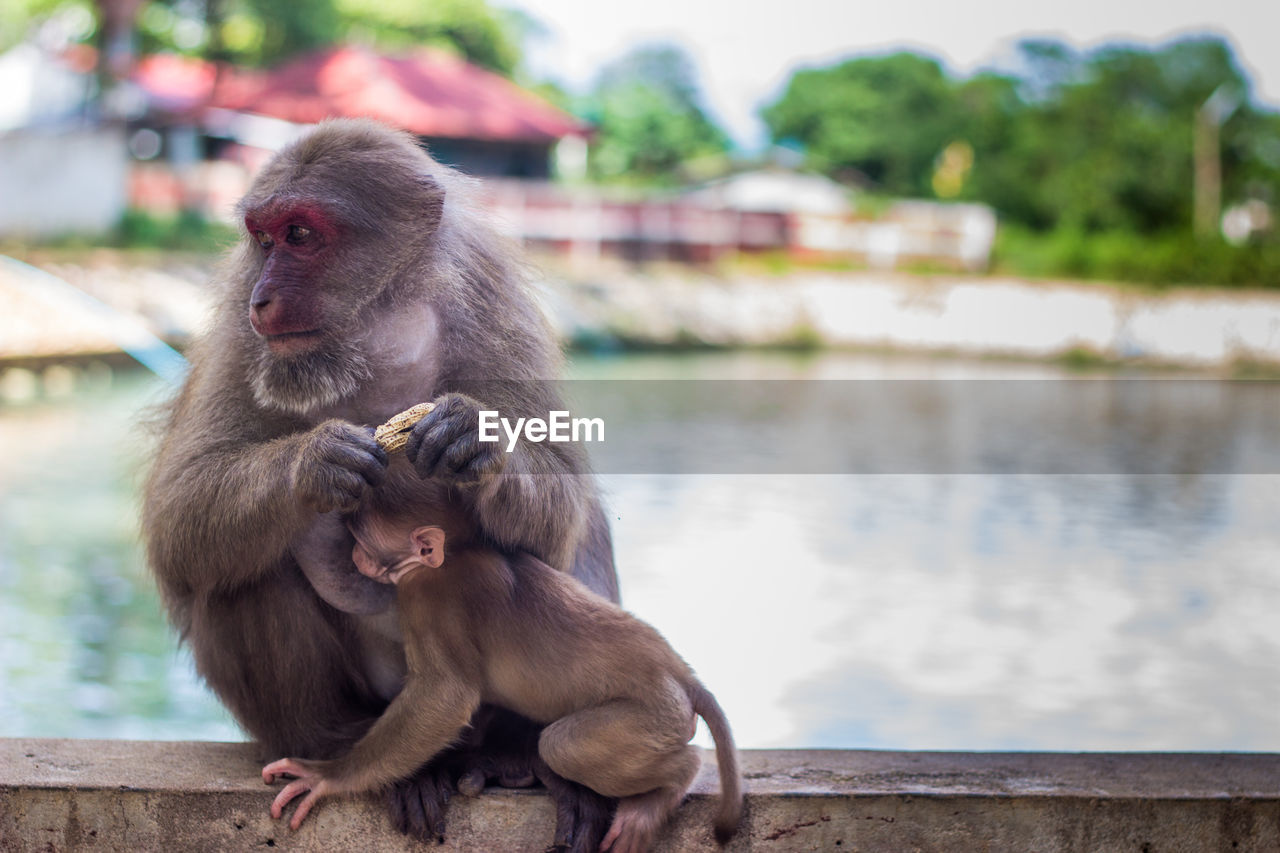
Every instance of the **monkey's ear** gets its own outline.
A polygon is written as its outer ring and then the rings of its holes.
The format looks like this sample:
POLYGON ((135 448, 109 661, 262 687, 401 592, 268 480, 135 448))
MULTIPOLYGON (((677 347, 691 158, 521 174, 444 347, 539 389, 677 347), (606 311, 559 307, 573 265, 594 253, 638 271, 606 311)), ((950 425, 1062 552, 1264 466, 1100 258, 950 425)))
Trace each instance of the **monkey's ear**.
POLYGON ((428 567, 437 568, 442 564, 444 559, 445 533, 440 527, 432 526, 424 526, 414 530, 411 535, 414 550, 421 561, 428 567))

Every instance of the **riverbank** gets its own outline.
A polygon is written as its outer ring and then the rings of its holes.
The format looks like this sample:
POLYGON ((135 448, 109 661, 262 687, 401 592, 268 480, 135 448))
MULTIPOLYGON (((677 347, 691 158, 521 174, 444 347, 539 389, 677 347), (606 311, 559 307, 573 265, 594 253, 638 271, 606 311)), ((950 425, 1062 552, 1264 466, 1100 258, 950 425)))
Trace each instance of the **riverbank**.
MULTIPOLYGON (((824 348, 868 349, 1041 360, 1066 360, 1072 363, 1187 367, 1226 373, 1280 368, 1280 295, 1272 291, 1177 290, 1155 291, 1112 285, 950 275, 922 276, 889 273, 799 271, 784 277, 746 274, 722 277, 675 267, 644 273, 620 268, 588 276, 556 274, 542 278, 538 289, 549 318, 566 343, 587 348, 824 348)), ((32 257, 33 264, 93 298, 89 301, 70 298, 10 266, 0 268, 0 362, 113 353, 122 327, 138 322, 163 339, 181 346, 204 325, 213 299, 209 281, 216 260, 199 256, 149 256, 141 259, 123 253, 100 251, 71 259, 32 257), (92 300, 110 307, 110 313, 94 309, 92 300)))
POLYGON ((1280 365, 1280 294, 1266 291, 1179 290, 1154 291, 1107 285, 963 276, 916 276, 886 273, 809 273, 784 278, 620 275, 589 282, 547 281, 545 288, 548 310, 560 331, 573 341, 647 347, 692 346, 725 347, 824 347, 870 349, 1026 359, 1064 359, 1075 362, 1189 367, 1225 371, 1247 365, 1280 365))

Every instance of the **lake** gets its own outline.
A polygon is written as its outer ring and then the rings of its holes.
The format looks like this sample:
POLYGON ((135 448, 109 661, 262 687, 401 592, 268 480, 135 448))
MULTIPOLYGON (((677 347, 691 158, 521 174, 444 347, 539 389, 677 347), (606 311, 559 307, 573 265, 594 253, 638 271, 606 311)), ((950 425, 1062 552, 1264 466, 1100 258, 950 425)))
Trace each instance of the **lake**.
MULTIPOLYGON (((625 605, 660 629, 718 695, 742 746, 1016 750, 1280 750, 1280 469, 1274 384, 1076 376, 1051 366, 844 354, 726 354, 577 356, 570 374, 619 396, 664 394, 679 383, 614 380, 780 380, 778 396, 820 387, 824 401, 849 389, 857 399, 833 416, 860 436, 856 455, 805 409, 805 441, 751 419, 736 433, 708 421, 697 405, 644 401, 668 433, 699 437, 697 446, 748 462, 716 468, 662 452, 663 465, 600 459, 625 605), (806 461, 835 447, 831 475, 800 462, 767 463, 763 447, 806 444, 806 461)), ((0 411, 0 735, 242 740, 242 733, 200 683, 163 618, 137 543, 137 489, 151 441, 135 417, 165 393, 148 374, 98 371, 56 374, 30 394, 19 379, 5 376, 0 411)))

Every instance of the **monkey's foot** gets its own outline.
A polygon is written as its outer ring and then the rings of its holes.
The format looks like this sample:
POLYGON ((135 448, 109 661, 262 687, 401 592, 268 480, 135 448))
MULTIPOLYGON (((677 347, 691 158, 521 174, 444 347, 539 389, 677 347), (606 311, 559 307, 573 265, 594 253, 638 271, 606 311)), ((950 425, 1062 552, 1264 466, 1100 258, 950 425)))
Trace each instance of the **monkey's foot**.
POLYGON ((624 798, 620 803, 611 826, 599 847, 600 853, 645 853, 650 849, 654 838, 682 797, 682 790, 668 788, 656 790, 647 794, 624 798))
POLYGON ((387 800, 391 821, 397 830, 420 841, 443 843, 446 829, 445 811, 453 789, 451 782, 452 770, 443 761, 435 761, 420 769, 414 776, 396 783, 387 790, 387 800))
POLYGON ((317 802, 333 792, 333 785, 326 780, 321 769, 327 763, 288 758, 283 758, 265 766, 262 771, 262 777, 265 783, 270 784, 287 776, 295 777, 277 795, 270 808, 272 819, 282 818, 284 807, 301 794, 307 794, 296 809, 289 826, 296 831, 317 802))
POLYGON ((553 844, 545 853, 596 853, 608 828, 614 811, 615 801, 600 795, 590 789, 559 776, 538 759, 535 765, 535 772, 553 800, 556 810, 556 826, 553 844))
POLYGON ((467 763, 467 768, 458 781, 456 790, 468 797, 478 797, 489 782, 494 782, 505 788, 523 788, 532 786, 537 780, 529 756, 480 754, 472 756, 467 763))
POLYGON ((615 802, 556 774, 538 756, 540 726, 509 711, 485 705, 473 717, 472 726, 465 734, 460 757, 464 771, 459 779, 458 791, 476 797, 491 780, 505 787, 526 787, 536 780, 545 786, 556 807, 556 825, 553 845, 547 850, 559 853, 594 853, 608 828, 615 802))
POLYGON ((510 788, 530 787, 536 781, 534 762, 537 758, 537 744, 540 727, 520 715, 486 704, 480 708, 472 718, 472 725, 465 733, 459 749, 459 762, 462 769, 457 788, 466 796, 478 796, 489 782, 510 788))

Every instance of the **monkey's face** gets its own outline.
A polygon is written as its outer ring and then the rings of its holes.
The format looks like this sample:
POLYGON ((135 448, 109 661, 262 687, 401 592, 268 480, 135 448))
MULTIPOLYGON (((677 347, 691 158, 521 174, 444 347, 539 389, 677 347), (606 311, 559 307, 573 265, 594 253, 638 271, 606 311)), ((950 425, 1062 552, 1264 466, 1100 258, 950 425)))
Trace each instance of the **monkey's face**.
POLYGON ((444 535, 439 527, 420 527, 411 532, 389 530, 383 522, 348 525, 357 543, 353 546, 352 559, 360 573, 382 583, 398 583, 412 571, 423 568, 437 568, 442 564, 444 535))
POLYGON ((387 564, 375 555, 362 543, 358 541, 353 548, 352 558, 359 572, 368 577, 383 583, 390 583, 391 579, 387 577, 387 564))
POLYGON ((320 203, 292 203, 263 205, 245 216, 245 227, 261 256, 261 269, 249 297, 249 316, 252 327, 273 354, 286 356, 307 353, 320 346, 326 334, 332 312, 325 309, 332 296, 328 274, 336 251, 344 237, 338 225, 320 203))
POLYGON ((344 121, 324 124, 281 152, 265 167, 240 205, 245 230, 236 280, 256 342, 249 345, 250 380, 255 398, 262 406, 305 415, 349 397, 371 380, 386 322, 395 306, 422 304, 428 299, 438 231, 443 215, 444 191, 432 172, 439 168, 409 137, 369 123, 344 121))

